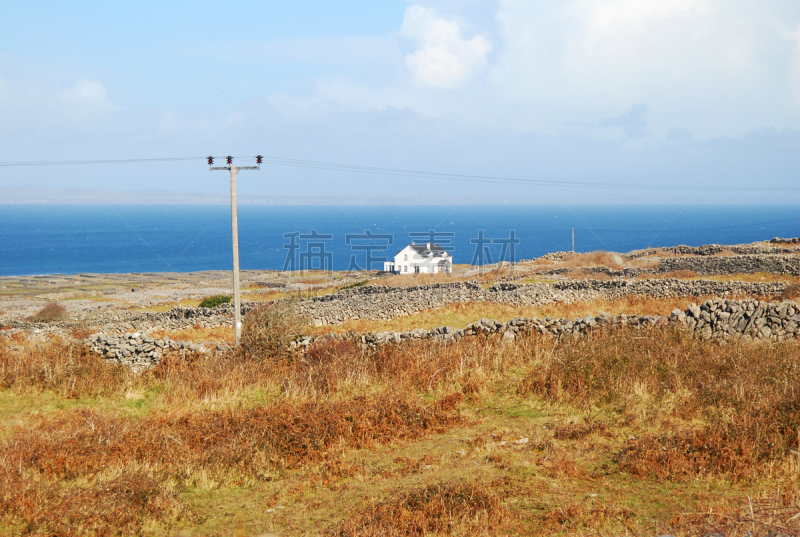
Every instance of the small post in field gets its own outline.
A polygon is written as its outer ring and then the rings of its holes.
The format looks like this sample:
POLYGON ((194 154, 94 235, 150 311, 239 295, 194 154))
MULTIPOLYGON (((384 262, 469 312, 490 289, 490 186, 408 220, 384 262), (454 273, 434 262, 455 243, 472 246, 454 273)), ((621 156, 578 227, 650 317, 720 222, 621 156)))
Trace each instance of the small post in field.
POLYGON ((235 343, 238 347, 240 341, 242 324, 241 319, 240 285, 239 270, 238 227, 238 219, 236 193, 236 176, 237 170, 260 170, 260 165, 263 157, 259 155, 256 158, 258 166, 249 166, 237 167, 232 163, 233 157, 229 155, 226 159, 227 166, 213 167, 213 156, 208 156, 208 163, 211 170, 230 170, 231 213, 232 223, 233 278, 235 343))

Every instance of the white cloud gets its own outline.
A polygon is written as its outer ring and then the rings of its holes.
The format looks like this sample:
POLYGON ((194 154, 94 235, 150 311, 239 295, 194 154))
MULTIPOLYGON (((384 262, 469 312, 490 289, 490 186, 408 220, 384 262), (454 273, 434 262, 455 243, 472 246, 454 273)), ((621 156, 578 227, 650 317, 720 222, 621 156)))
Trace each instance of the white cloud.
POLYGON ((434 13, 419 6, 410 6, 405 13, 404 28, 411 26, 405 35, 417 45, 418 49, 404 58, 405 64, 417 82, 426 86, 443 88, 456 86, 469 76, 487 65, 487 56, 492 48, 491 42, 479 34, 469 40, 463 37, 460 22, 445 20, 434 13))
POLYGON ((108 112, 114 108, 112 103, 108 102, 108 94, 102 82, 82 79, 73 86, 60 92, 57 99, 52 100, 51 104, 55 109, 54 113, 70 121, 83 120, 97 112, 108 112))
MULTIPOLYGON (((794 30, 798 14, 789 2, 757 4, 743 0, 668 0, 571 0, 567 2, 531 2, 527 0, 499 0, 496 16, 497 54, 487 72, 487 87, 480 89, 488 103, 496 102, 494 116, 509 125, 534 125, 557 109, 541 128, 551 130, 570 121, 588 122, 621 115, 637 102, 648 105, 648 121, 652 134, 660 138, 674 127, 684 127, 703 138, 725 134, 741 135, 750 129, 765 127, 788 102, 789 52, 795 48, 796 40, 781 35, 780 28, 788 23, 794 30)), ((799 125, 785 122, 779 126, 795 128, 799 125)))
POLYGON ((66 102, 73 103, 100 104, 108 98, 108 93, 102 82, 89 80, 81 79, 73 87, 66 90, 61 93, 62 99, 66 102))
MULTIPOLYGON (((800 47, 796 30, 799 18, 789 2, 779 0, 767 6, 741 0, 667 0, 579 0, 535 2, 528 0, 499 0, 491 7, 495 17, 470 12, 469 6, 451 3, 448 10, 431 11, 414 4, 405 10, 399 47, 388 50, 354 85, 350 74, 337 69, 317 77, 312 95, 282 88, 281 105, 302 114, 326 109, 333 99, 340 107, 355 111, 378 111, 390 108, 407 109, 427 117, 445 118, 466 124, 526 131, 536 128, 550 134, 599 123, 605 118, 623 117, 636 103, 647 106, 647 139, 663 140, 671 129, 682 128, 701 140, 722 135, 740 136, 751 129, 763 128, 796 98, 800 101, 800 47), (449 88, 452 92, 431 92, 428 88, 449 88)), ((797 116, 780 116, 776 128, 800 128, 797 116)), ((601 129, 591 129, 584 134, 601 137, 601 129)), ((385 50, 375 42, 371 54, 385 50)))

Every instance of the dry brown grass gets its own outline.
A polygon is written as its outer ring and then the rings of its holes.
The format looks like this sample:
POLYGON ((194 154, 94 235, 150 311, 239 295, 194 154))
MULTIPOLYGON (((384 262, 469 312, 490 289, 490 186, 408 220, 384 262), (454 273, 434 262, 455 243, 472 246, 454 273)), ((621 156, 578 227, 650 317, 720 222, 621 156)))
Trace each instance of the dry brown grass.
MULTIPOLYGON (((599 332, 587 338, 519 337, 514 345, 502 344, 496 336, 451 342, 426 341, 388 346, 374 353, 333 337, 319 342, 304 354, 253 357, 241 352, 205 357, 167 357, 157 369, 135 375, 101 362, 77 347, 0 339, 0 417, 4 417, 0 439, 0 532, 19 534, 98 535, 129 534, 257 535, 261 534, 438 535, 702 535, 716 529, 730 535, 798 532, 797 465, 787 450, 797 448, 800 345, 796 342, 752 344, 702 341, 668 329, 599 332)), ((664 313, 687 302, 631 298, 624 301, 591 304, 594 310, 664 313)), ((558 316, 581 316, 583 304, 551 306, 558 316)), ((492 314, 463 305, 471 321, 492 314)))
POLYGON ((565 274, 565 277, 572 280, 579 280, 583 281, 588 280, 611 280, 614 278, 608 274, 602 273, 593 273, 588 271, 584 269, 574 269, 569 272, 565 274))
POLYGON ((75 345, 63 345, 59 340, 45 345, 25 345, 21 350, 15 351, 10 350, 4 345, 0 345, 0 388, 19 390, 49 390, 68 398, 76 398, 79 394, 96 395, 116 392, 129 375, 126 370, 110 365, 95 355, 90 355, 86 349, 75 345))
POLYGON ((142 516, 166 522, 180 510, 170 504, 173 496, 169 481, 187 484, 199 474, 212 474, 220 483, 225 479, 255 482, 273 479, 275 471, 325 461, 344 448, 366 449, 378 443, 417 438, 421 435, 440 432, 460 421, 453 411, 460 397, 445 398, 430 407, 392 395, 371 399, 357 398, 349 402, 294 405, 284 403, 265 407, 227 409, 215 412, 168 415, 134 420, 84 410, 41 419, 35 425, 16 430, 12 439, 0 444, 4 462, 0 465, 0 506, 4 507, 0 522, 23 525, 31 533, 102 534, 115 524, 120 512, 125 510, 121 528, 127 530, 140 528, 142 516))
POLYGON ((676 271, 673 271, 662 273, 642 275, 636 278, 640 280, 651 279, 666 279, 670 278, 679 279, 693 279, 698 278, 698 274, 691 270, 680 270, 676 271))
POLYGON ((522 392, 582 405, 593 404, 611 405, 632 419, 658 411, 660 420, 703 420, 707 425, 647 434, 631 443, 620 454, 620 466, 638 476, 652 475, 660 479, 677 479, 708 474, 722 474, 731 479, 750 479, 763 470, 765 466, 784 457, 790 448, 797 448, 800 408, 795 395, 800 392, 800 370, 796 367, 800 354, 800 347, 795 340, 773 344, 725 345, 697 339, 677 330, 655 330, 650 332, 618 331, 572 341, 558 347, 550 360, 534 366, 521 384, 522 392))
POLYGON ((463 535, 491 534, 502 528, 512 515, 502 504, 504 495, 498 492, 496 483, 483 484, 469 483, 443 483, 407 490, 397 490, 386 500, 371 505, 363 512, 344 520, 332 534, 343 537, 352 537, 380 535, 386 536, 463 535))
POLYGON ((612 257, 617 254, 612 253, 614 252, 596 251, 595 252, 570 254, 564 257, 559 265, 563 267, 575 268, 603 266, 614 268, 618 268, 621 266, 612 262, 612 257))
POLYGON ((151 522, 155 529, 157 522, 166 519, 178 520, 184 511, 172 491, 166 490, 160 477, 143 472, 119 473, 102 481, 98 480, 87 486, 77 487, 63 481, 45 482, 33 472, 9 470, 5 464, 0 470, 0 524, 9 525, 16 528, 15 534, 30 535, 123 535, 140 533, 144 521, 151 522))
POLYGON ((235 338, 234 330, 232 326, 228 327, 205 328, 197 325, 196 326, 177 330, 156 330, 149 333, 155 337, 162 337, 166 335, 171 339, 178 341, 209 342, 233 342, 235 338))
POLYGON ((738 506, 732 508, 728 506, 715 510, 711 509, 706 513, 688 513, 675 516, 671 522, 681 534, 696 535, 723 535, 727 537, 748 537, 757 536, 776 537, 800 534, 800 521, 796 516, 800 509, 800 503, 795 490, 789 490, 766 498, 749 498, 738 506))

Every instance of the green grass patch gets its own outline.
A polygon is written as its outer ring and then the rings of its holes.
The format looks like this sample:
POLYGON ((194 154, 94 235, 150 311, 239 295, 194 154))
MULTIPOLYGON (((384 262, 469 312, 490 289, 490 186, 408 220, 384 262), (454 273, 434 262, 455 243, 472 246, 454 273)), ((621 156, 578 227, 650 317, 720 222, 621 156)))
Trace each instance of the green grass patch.
POLYGON ((234 297, 227 295, 213 295, 202 300, 198 305, 199 307, 206 308, 213 308, 225 304, 230 303, 234 297))

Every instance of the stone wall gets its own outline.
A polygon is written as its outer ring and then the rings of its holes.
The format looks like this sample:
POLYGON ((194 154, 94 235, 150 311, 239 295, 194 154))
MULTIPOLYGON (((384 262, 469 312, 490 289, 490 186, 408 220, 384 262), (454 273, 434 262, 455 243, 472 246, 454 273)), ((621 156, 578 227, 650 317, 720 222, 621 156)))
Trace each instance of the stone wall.
POLYGON ((620 255, 626 259, 635 259, 651 255, 665 256, 665 255, 698 256, 709 256, 718 255, 724 253, 730 253, 738 255, 755 255, 766 254, 770 255, 781 254, 789 254, 798 253, 798 249, 757 244, 735 245, 726 245, 711 244, 695 247, 683 245, 636 250, 620 255))
POLYGON ((785 283, 720 282, 708 280, 685 281, 673 279, 654 279, 641 281, 607 280, 566 281, 553 283, 527 284, 508 282, 497 283, 487 290, 474 282, 459 282, 407 287, 366 286, 309 299, 298 304, 298 312, 319 325, 339 324, 347 320, 359 319, 386 320, 449 304, 476 301, 481 301, 522 306, 539 306, 555 303, 572 303, 600 298, 613 300, 632 295, 643 295, 657 298, 715 296, 772 296, 782 293, 786 287, 785 283))
POLYGON ((770 296, 782 293, 787 285, 782 282, 755 283, 751 282, 724 282, 709 280, 681 280, 666 278, 643 280, 600 280, 566 281, 549 284, 520 284, 510 283, 494 284, 488 293, 496 295, 490 298, 494 302, 526 306, 537 306, 556 302, 570 303, 600 298, 608 300, 616 300, 632 295, 639 295, 657 298, 716 296, 770 296))
POLYGON ((782 238, 776 237, 772 239, 769 242, 773 244, 800 244, 800 238, 797 237, 793 238, 782 238))
POLYGON ((683 270, 690 270, 700 275, 721 275, 741 273, 748 274, 763 272, 784 275, 800 275, 800 255, 765 255, 706 256, 698 257, 682 257, 662 259, 659 263, 658 272, 662 273, 683 270))
POLYGON ((298 313, 320 325, 339 324, 345 321, 360 319, 386 320, 401 316, 410 315, 420 311, 458 302, 483 301, 487 300, 487 292, 478 284, 473 282, 433 283, 432 284, 408 287, 392 287, 376 285, 367 285, 313 298, 300 302, 297 306, 298 313))
MULTIPOLYGON (((577 271, 595 275, 602 274, 614 278, 632 278, 648 274, 652 274, 656 271, 652 269, 636 268, 625 268, 618 270, 612 269, 606 266, 599 266, 595 267, 591 267, 571 268, 565 267, 554 269, 544 270, 535 272, 537 275, 546 276, 555 276, 568 274, 572 272, 577 271)), ((516 279, 530 278, 527 274, 516 279)))
MULTIPOLYGON (((165 312, 103 310, 94 312, 77 321, 66 321, 47 323, 33 323, 28 321, 12 319, 3 321, 0 325, 6 328, 33 331, 65 332, 72 329, 101 328, 108 333, 144 332, 159 330, 180 330, 194 327, 213 328, 223 326, 233 326, 234 305, 229 303, 213 308, 185 307, 177 307, 165 312)), ((259 303, 242 303, 242 315, 259 306, 259 303)))
MULTIPOLYGON (((183 354, 190 353, 206 353, 214 348, 214 344, 196 344, 190 341, 178 341, 172 340, 168 337, 160 338, 154 337, 147 333, 127 333, 120 335, 110 335, 102 332, 94 334, 82 341, 92 352, 99 355, 108 361, 127 366, 135 371, 145 370, 160 363, 164 355, 171 352, 183 354)), ((217 351, 221 348, 217 346, 217 351)))
MULTIPOLYGON (((789 338, 800 338, 800 306, 795 302, 764 302, 753 299, 737 300, 714 298, 697 305, 693 304, 684 311, 677 309, 667 316, 610 315, 604 312, 574 319, 558 318, 517 318, 504 322, 484 318, 461 329, 444 326, 429 330, 417 329, 406 332, 380 332, 343 336, 336 334, 300 337, 290 346, 297 350, 304 350, 324 339, 355 339, 365 350, 389 344, 430 339, 445 341, 458 341, 464 337, 500 335, 504 343, 512 343, 523 333, 547 334, 557 337, 587 335, 597 330, 627 327, 638 329, 672 325, 691 332, 702 338, 780 341, 789 338)), ((115 336, 99 333, 84 340, 85 345, 105 359, 140 371, 157 365, 167 352, 194 353, 206 353, 211 347, 166 338, 161 339, 138 333, 115 336)))
MULTIPOLYGON (((556 303, 571 303, 597 299, 615 300, 631 295, 642 295, 656 298, 718 296, 773 296, 781 294, 787 286, 781 282, 754 283, 701 280, 651 279, 647 280, 593 280, 532 284, 509 282, 499 282, 487 289, 474 282, 438 283, 411 287, 363 286, 305 300, 297 303, 297 312, 318 325, 329 325, 357 319, 388 320, 455 303, 476 302, 490 302, 520 306, 539 306, 556 303)), ((66 332, 71 329, 93 327, 110 334, 187 329, 198 325, 205 328, 233 325, 233 304, 226 304, 215 308, 178 307, 166 312, 126 311, 95 312, 78 322, 37 323, 15 320, 3 322, 4 327, 31 331, 66 332)), ((244 303, 242 307, 243 315, 258 305, 258 303, 244 303)))
MULTIPOLYGON (((714 298, 706 301, 699 305, 693 304, 684 311, 676 309, 668 316, 611 315, 601 312, 596 316, 571 319, 559 318, 518 318, 503 322, 484 318, 460 330, 445 326, 430 330, 418 329, 406 332, 383 332, 355 335, 356 339, 367 348, 406 341, 433 339, 457 341, 464 337, 479 335, 500 334, 505 342, 514 342, 520 333, 533 332, 560 337, 571 335, 583 335, 605 328, 631 327, 638 329, 672 325, 692 332, 702 338, 760 340, 776 341, 791 338, 800 338, 800 306, 795 302, 766 302, 753 299, 737 300, 714 298)), ((296 347, 308 347, 316 341, 332 336, 321 336, 316 338, 306 338, 297 342, 296 347)))

